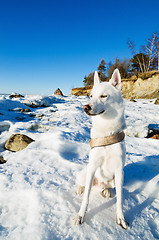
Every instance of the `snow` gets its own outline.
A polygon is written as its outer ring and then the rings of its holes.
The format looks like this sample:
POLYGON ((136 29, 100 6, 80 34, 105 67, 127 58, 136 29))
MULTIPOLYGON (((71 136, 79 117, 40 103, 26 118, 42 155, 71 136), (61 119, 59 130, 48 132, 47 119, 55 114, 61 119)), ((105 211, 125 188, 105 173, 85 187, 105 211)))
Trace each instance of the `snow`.
POLYGON ((91 192, 89 207, 84 224, 78 227, 73 225, 73 220, 80 207, 82 197, 75 194, 76 188, 75 183, 76 175, 88 161, 89 145, 89 137, 91 125, 91 119, 82 111, 82 106, 89 101, 87 97, 81 97, 69 96, 61 97, 50 96, 28 95, 23 98, 15 99, 11 99, 5 95, 0 95, 0 154, 8 162, 0 166, 0 239, 15 240, 43 240, 66 239, 98 239, 102 240, 107 239, 118 240, 145 239, 159 239, 159 177, 158 173, 159 165, 159 140, 144 138, 148 131, 149 124, 158 124, 159 120, 159 105, 154 105, 154 101, 147 101, 140 100, 136 102, 125 101, 125 105, 126 109, 125 113, 127 125, 126 135, 127 159, 124 171, 125 177, 124 181, 123 194, 124 199, 123 206, 126 220, 129 222, 130 226, 128 230, 124 230, 115 223, 116 197, 106 200, 99 193, 97 189, 91 192), (23 150, 15 153, 3 149, 6 141, 13 133, 22 133, 36 140, 23 150), (28 108, 32 111, 24 114, 20 109, 25 109, 28 108), (44 105, 47 107, 37 107, 37 105, 44 105), (38 108, 30 108, 34 105, 38 108))

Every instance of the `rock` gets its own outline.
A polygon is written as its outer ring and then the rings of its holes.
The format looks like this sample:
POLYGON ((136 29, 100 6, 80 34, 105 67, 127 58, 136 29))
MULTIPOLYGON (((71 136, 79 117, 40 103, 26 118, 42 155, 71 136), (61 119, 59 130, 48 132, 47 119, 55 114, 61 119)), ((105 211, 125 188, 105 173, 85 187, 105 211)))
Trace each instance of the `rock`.
POLYGON ((38 113, 40 114, 35 114, 36 119, 37 118, 41 118, 45 116, 46 115, 42 114, 38 113))
POLYGON ((155 139, 159 139, 159 131, 155 130, 153 130, 149 132, 147 138, 155 139))
POLYGON ((151 137, 149 138, 153 139, 159 139, 159 134, 155 134, 151 137))
POLYGON ((32 124, 29 128, 30 130, 35 131, 48 131, 53 129, 53 127, 48 125, 40 124, 32 124))
POLYGON ((130 101, 133 102, 137 102, 135 99, 131 98, 130 101))
POLYGON ((31 117, 35 117, 37 115, 34 113, 32 113, 27 116, 31 117))
POLYGON ((12 109, 8 109, 8 111, 21 112, 22 108, 17 108, 19 107, 12 109))
POLYGON ((34 140, 27 136, 22 134, 12 134, 8 141, 7 141, 5 145, 5 149, 8 150, 15 152, 25 149, 28 145, 34 141, 34 140))
POLYGON ((22 98, 20 97, 24 98, 24 96, 20 94, 14 93, 13 93, 8 97, 13 98, 22 98))
POLYGON ((149 129, 148 133, 147 138, 158 139, 159 139, 159 124, 149 124, 148 129, 149 129))
POLYGON ((1 155, 0 157, 0 164, 3 164, 7 162, 5 159, 4 161, 4 159, 1 155))
POLYGON ((159 104, 159 98, 157 98, 154 104, 159 104))
POLYGON ((63 96, 63 93, 62 92, 59 88, 55 90, 57 91, 54 92, 54 96, 55 95, 63 96))
POLYGON ((44 103, 38 102, 39 101, 35 102, 36 103, 32 102, 30 103, 28 102, 29 103, 23 102, 26 106, 33 108, 38 108, 42 107, 40 108, 48 107, 48 105, 44 103))
POLYGON ((29 109, 21 109, 21 112, 28 113, 26 112, 31 112, 31 110, 29 109))

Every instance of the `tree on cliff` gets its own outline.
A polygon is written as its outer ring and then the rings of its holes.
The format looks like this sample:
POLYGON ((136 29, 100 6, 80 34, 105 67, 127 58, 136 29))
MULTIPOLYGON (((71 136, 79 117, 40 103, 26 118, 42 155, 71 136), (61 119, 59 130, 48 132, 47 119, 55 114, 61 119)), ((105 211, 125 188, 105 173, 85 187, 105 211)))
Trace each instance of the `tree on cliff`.
POLYGON ((157 61, 157 65, 158 67, 157 68, 159 72, 159 39, 158 34, 156 38, 155 44, 157 51, 157 58, 156 56, 157 61))
MULTIPOLYGON (((102 81, 106 81, 107 77, 106 76, 106 71, 107 67, 106 66, 106 61, 105 63, 104 59, 102 59, 97 69, 98 69, 98 73, 101 80, 102 81)), ((85 86, 93 85, 94 79, 94 72, 91 72, 87 75, 89 76, 85 76, 83 81, 85 86)))
POLYGON ((88 86, 93 85, 94 79, 94 72, 92 72, 88 74, 88 76, 85 75, 84 80, 83 81, 85 86, 88 86))
POLYGON ((112 75, 114 70, 117 68, 119 69, 121 76, 121 78, 127 78, 129 75, 130 64, 130 60, 128 59, 123 60, 119 60, 117 57, 114 62, 115 63, 109 62, 109 65, 107 73, 108 78, 110 78, 112 75))
POLYGON ((135 49, 135 45, 133 41, 128 40, 128 47, 130 48, 134 55, 132 59, 131 58, 132 66, 132 70, 131 70, 133 73, 133 69, 135 74, 137 70, 137 72, 142 72, 142 73, 150 71, 148 70, 158 69, 159 71, 159 39, 157 33, 153 33, 151 37, 147 40, 147 44, 141 47, 140 53, 137 53, 135 49), (158 62, 157 60, 158 58, 158 62), (134 68, 133 67, 134 65, 134 68))
MULTIPOLYGON (((153 66, 155 65, 155 61, 156 59, 159 55, 159 41, 157 33, 156 32, 152 34, 151 39, 150 37, 147 41, 147 44, 143 46, 142 47, 142 51, 146 54, 148 58, 148 62, 145 70, 147 71, 151 70, 153 64, 153 66)), ((157 65, 154 67, 157 68, 157 65)))
POLYGON ((101 81, 105 81, 106 79, 106 71, 107 67, 106 66, 106 61, 105 63, 104 59, 102 59, 98 67, 98 71, 99 77, 101 80, 101 81))
POLYGON ((136 74, 140 72, 146 72, 146 67, 148 63, 148 56, 146 54, 142 53, 137 53, 139 54, 136 54, 131 58, 130 63, 131 61, 131 66, 130 71, 131 73, 136 74))
MULTIPOLYGON (((130 48, 134 55, 133 58, 135 55, 136 64, 137 62, 138 68, 137 65, 135 69, 134 69, 136 73, 136 69, 141 72, 143 73, 144 72, 141 60, 139 57, 139 56, 136 51, 135 49, 135 45, 133 41, 129 40, 128 39, 127 45, 128 43, 129 50, 130 48)), ((133 69, 132 67, 132 71, 133 73, 133 69)))

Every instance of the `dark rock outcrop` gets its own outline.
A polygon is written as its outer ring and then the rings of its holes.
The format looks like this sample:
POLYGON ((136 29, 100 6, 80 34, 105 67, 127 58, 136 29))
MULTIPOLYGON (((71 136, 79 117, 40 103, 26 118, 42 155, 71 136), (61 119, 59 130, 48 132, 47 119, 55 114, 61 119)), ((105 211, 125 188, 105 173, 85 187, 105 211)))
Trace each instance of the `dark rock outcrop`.
POLYGON ((0 164, 3 164, 7 162, 5 159, 4 161, 4 159, 1 155, 0 157, 0 164))
POLYGON ((54 96, 55 95, 63 96, 63 93, 62 92, 59 88, 55 90, 57 91, 54 92, 54 96))
POLYGON ((13 93, 8 97, 13 98, 24 98, 24 96, 20 94, 14 93, 13 93))

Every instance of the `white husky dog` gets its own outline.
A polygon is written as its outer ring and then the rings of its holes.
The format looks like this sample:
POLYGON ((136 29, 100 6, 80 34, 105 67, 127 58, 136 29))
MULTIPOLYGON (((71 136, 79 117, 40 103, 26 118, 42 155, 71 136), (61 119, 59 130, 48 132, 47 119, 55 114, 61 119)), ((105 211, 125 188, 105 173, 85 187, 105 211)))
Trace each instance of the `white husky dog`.
POLYGON ((92 184, 102 186, 102 195, 105 197, 110 197, 110 193, 109 188, 113 188, 116 187, 117 202, 116 205, 117 208, 116 213, 116 220, 117 224, 121 225, 124 229, 128 229, 128 223, 125 221, 122 208, 122 196, 123 174, 123 167, 125 163, 126 152, 125 147, 124 135, 123 130, 125 129, 126 125, 125 125, 123 100, 121 94, 121 79, 120 74, 118 69, 116 69, 113 74, 109 82, 101 82, 98 76, 98 72, 95 72, 94 79, 94 85, 90 97, 91 98, 89 104, 83 106, 84 111, 89 115, 92 116, 91 142, 90 144, 91 148, 89 156, 89 162, 85 169, 82 170, 77 178, 78 189, 78 193, 84 192, 83 200, 78 215, 74 219, 75 225, 82 224, 85 216, 89 200, 89 197, 92 184))

